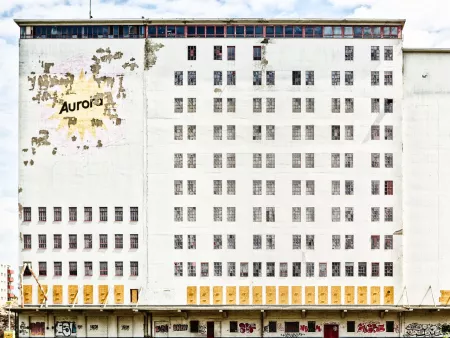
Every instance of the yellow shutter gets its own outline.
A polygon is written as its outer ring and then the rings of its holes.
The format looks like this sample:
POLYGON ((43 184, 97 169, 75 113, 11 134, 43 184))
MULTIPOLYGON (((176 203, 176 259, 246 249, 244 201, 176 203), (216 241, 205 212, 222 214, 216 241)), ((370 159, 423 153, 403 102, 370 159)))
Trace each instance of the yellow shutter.
POLYGON ((93 304, 93 285, 85 285, 83 286, 84 298, 84 304, 93 304))
POLYGON ((248 305, 249 303, 249 286, 240 286, 239 289, 239 305, 248 305))
POLYGON ((108 296, 108 285, 99 285, 98 288, 98 294, 99 304, 105 304, 107 300, 108 296))
POLYGON ((358 286, 358 305, 366 305, 367 303, 367 287, 365 286, 358 286))
POLYGON ((355 287, 353 286, 345 286, 345 304, 354 304, 355 302, 355 287))
POLYGON ((314 304, 315 304, 315 287, 313 286, 306 286, 305 289, 305 304, 309 305, 314 304))
POLYGON ((63 286, 61 285, 53 285, 53 304, 62 304, 63 296, 63 286))
POLYGON ((136 304, 138 302, 139 290, 137 289, 131 289, 131 303, 136 304))
POLYGON ((114 298, 115 304, 124 304, 124 285, 115 285, 114 288, 114 298))
POLYGON ((32 304, 33 300, 33 294, 32 296, 33 286, 31 285, 23 285, 23 292, 24 304, 32 304))
POLYGON ((318 289, 318 303, 321 304, 328 304, 328 287, 326 286, 319 286, 318 289))
POLYGON ((274 286, 266 286, 266 304, 269 305, 275 305, 276 303, 276 287, 274 286))
POLYGON ((47 293, 48 291, 48 286, 46 285, 41 285, 44 292, 43 294, 43 292, 40 290, 42 289, 38 287, 38 303, 40 304, 44 304, 45 302, 44 293, 48 297, 47 293))
POLYGON ((333 305, 337 305, 341 304, 341 287, 339 286, 333 286, 331 287, 332 297, 332 303, 333 305))
POLYGON ((287 286, 279 286, 278 289, 279 291, 278 304, 283 305, 288 305, 289 303, 289 287, 287 286))
POLYGON ((387 305, 393 305, 394 303, 394 287, 392 286, 385 286, 384 289, 384 304, 387 305))
POLYGON ((302 304, 302 287, 300 286, 292 286, 292 305, 297 305, 302 304))
POLYGON ((213 291, 213 304, 216 305, 222 305, 223 303, 223 287, 221 286, 214 286, 213 291))
POLYGON ((200 305, 209 305, 210 303, 210 287, 208 286, 201 286, 200 289, 200 305))
POLYGON ((252 303, 255 305, 261 305, 262 303, 262 286, 253 286, 252 293, 252 303))
POLYGON ((378 286, 372 286, 371 289, 371 304, 374 305, 380 305, 380 287, 378 286))
POLYGON ((236 303, 236 287, 234 286, 227 286, 226 289, 226 299, 227 305, 235 305, 236 303))
POLYGON ((188 286, 187 289, 187 304, 190 305, 197 305, 197 287, 195 286, 188 286))
POLYGON ((69 285, 68 288, 68 303, 71 304, 78 303, 77 295, 78 291, 78 285, 69 285))

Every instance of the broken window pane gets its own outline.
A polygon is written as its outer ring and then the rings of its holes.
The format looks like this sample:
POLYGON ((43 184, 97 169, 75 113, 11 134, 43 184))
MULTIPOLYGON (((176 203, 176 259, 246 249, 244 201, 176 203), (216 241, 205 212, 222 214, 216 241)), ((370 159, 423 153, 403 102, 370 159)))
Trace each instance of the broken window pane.
POLYGON ((301 207, 292 207, 292 222, 301 222, 301 207))
POLYGON ((384 102, 384 113, 393 113, 393 99, 385 99, 384 102))
POLYGON ((301 71, 293 71, 292 74, 292 85, 301 85, 301 71))
POLYGON ((374 113, 380 113, 380 99, 378 98, 372 98, 371 101, 371 112, 374 113))
POLYGON ((236 111, 236 99, 234 98, 227 98, 227 112, 230 113, 235 113, 236 111))
POLYGON ((341 220, 341 214, 340 207, 332 207, 332 222, 340 222, 341 220))
POLYGON ((275 71, 266 71, 266 84, 269 85, 275 85, 275 71))
POLYGON ((305 79, 306 85, 314 85, 314 71, 306 71, 305 74, 305 79))
POLYGON ((371 128, 371 140, 380 140, 380 126, 378 125, 372 125, 371 128))
POLYGON ((273 125, 267 125, 266 128, 266 140, 275 140, 275 126, 273 125))
POLYGON ((331 101, 331 109, 332 113, 340 113, 340 98, 332 98, 331 101))
POLYGON ((380 59, 380 47, 378 46, 371 46, 371 60, 374 61, 379 61, 380 59))
POLYGON ((222 85, 222 71, 214 71, 214 85, 222 85))
POLYGON ((175 98, 174 101, 174 112, 177 113, 183 113, 183 98, 175 98))
POLYGON ((183 71, 175 71, 174 74, 174 84, 177 85, 183 85, 183 71))
POLYGON ((262 99, 260 98, 253 98, 253 113, 261 113, 262 111, 262 99))
POLYGON ((196 60, 196 46, 188 46, 188 60, 196 60))
POLYGON ((262 134, 261 129, 262 129, 260 125, 253 125, 253 140, 261 140, 262 138, 262 134))
POLYGON ((174 265, 174 276, 178 277, 182 277, 183 275, 183 263, 181 262, 175 262, 174 265))
POLYGON ((196 85, 196 71, 188 71, 188 85, 196 85))
POLYGON ((345 221, 348 222, 353 222, 354 216, 354 208, 352 207, 345 207, 345 221))
POLYGON ((188 235, 188 249, 196 249, 196 235, 188 235))
MULTIPOLYGON (((352 46, 345 46, 345 61, 353 61, 354 55, 354 47, 352 46)), ((345 27, 345 29, 350 28, 351 30, 351 27, 345 27)))
POLYGON ((338 250, 339 248, 340 250, 340 235, 332 235, 332 249, 338 250))
POLYGON ((262 85, 262 71, 253 71, 253 85, 262 85))
POLYGON ((306 249, 314 250, 315 238, 315 236, 313 235, 306 235, 306 249))
POLYGON ((196 140, 196 126, 194 125, 188 125, 188 140, 196 140))
POLYGON ((196 154, 194 153, 188 153, 187 156, 188 168, 196 168, 196 154))
POLYGON ((352 98, 345 98, 345 113, 354 113, 354 99, 352 98))
POLYGON ((275 98, 266 98, 266 113, 275 113, 275 98))
POLYGON ((214 46, 214 56, 213 54, 214 60, 222 60, 222 46, 214 46))
POLYGON ((393 126, 385 126, 385 140, 393 140, 393 126))
POLYGON ((353 71, 345 71, 345 85, 353 85, 353 71))
POLYGON ((331 82, 333 86, 339 86, 340 84, 340 71, 332 71, 331 74, 331 82))

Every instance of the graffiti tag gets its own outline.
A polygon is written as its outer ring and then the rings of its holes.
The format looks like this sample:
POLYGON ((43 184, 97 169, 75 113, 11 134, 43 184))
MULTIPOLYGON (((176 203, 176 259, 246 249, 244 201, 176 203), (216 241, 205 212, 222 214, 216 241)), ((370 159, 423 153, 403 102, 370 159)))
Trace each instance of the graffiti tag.
POLYGON ((304 335, 304 334, 300 332, 295 332, 297 333, 285 333, 281 334, 281 337, 292 338, 300 337, 304 335))
POLYGON ((187 331, 188 329, 188 325, 186 324, 174 324, 173 327, 173 331, 187 331))
POLYGON ((129 331, 130 327, 129 325, 121 325, 121 330, 125 331, 129 331))
POLYGON ((240 334, 241 333, 253 333, 254 330, 256 330, 256 325, 253 323, 239 323, 240 334))
POLYGON ((207 327, 204 325, 199 325, 198 330, 199 328, 198 332, 202 334, 206 334, 207 332, 207 327))
POLYGON ((24 336, 28 335, 28 329, 25 323, 22 321, 19 327, 19 331, 20 335, 24 335, 24 336))
POLYGON ((56 322, 55 329, 55 336, 58 337, 76 337, 77 332, 77 328, 75 322, 71 322, 64 321, 60 322, 56 322))
POLYGON ((155 326, 155 331, 156 333, 163 332, 165 333, 168 332, 168 325, 166 324, 161 324, 163 325, 159 325, 155 326))
POLYGON ((30 335, 33 336, 45 336, 45 323, 43 322, 36 322, 34 323, 30 323, 30 335))
POLYGON ((98 328, 98 325, 90 325, 90 330, 98 330, 99 326, 98 328))
POLYGON ((436 337, 443 336, 442 329, 442 324, 438 323, 439 324, 429 324, 409 323, 405 328, 405 332, 404 336, 407 337, 436 337))
POLYGON ((358 324, 357 332, 360 333, 372 333, 385 332, 385 325, 377 322, 364 322, 358 324))

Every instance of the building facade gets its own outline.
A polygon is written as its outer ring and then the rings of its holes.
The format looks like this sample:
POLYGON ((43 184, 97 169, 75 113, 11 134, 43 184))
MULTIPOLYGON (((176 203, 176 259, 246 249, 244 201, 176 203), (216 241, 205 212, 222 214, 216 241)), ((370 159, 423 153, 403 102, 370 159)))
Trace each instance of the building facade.
MULTIPOLYGON (((23 307, 19 308, 18 336, 208 336, 310 336, 331 338, 366 335, 387 336, 441 335, 447 330, 446 306, 450 296, 447 270, 450 252, 445 246, 445 189, 445 174, 437 181, 434 173, 447 169, 439 165, 440 145, 426 135, 440 135, 438 115, 447 108, 445 74, 431 67, 422 75, 422 62, 430 53, 402 50, 403 20, 215 20, 140 20, 50 21, 16 20, 20 28, 20 97, 19 222, 21 241, 21 295, 23 307), (424 238, 439 244, 423 253, 418 245, 424 238), (416 166, 419 157, 435 156, 429 166, 416 166), (433 220, 424 231, 424 213, 433 213, 433 220), (416 192, 418 188, 430 195, 425 204, 416 192), (420 120, 413 112, 424 108, 429 113, 420 120)), ((448 54, 441 53, 435 58, 448 63, 448 54)))
POLYGON ((11 300, 14 296, 13 289, 14 291, 14 286, 13 284, 14 280, 13 276, 14 272, 9 265, 4 264, 0 264, 0 306, 1 306, 5 305, 7 301, 11 300))

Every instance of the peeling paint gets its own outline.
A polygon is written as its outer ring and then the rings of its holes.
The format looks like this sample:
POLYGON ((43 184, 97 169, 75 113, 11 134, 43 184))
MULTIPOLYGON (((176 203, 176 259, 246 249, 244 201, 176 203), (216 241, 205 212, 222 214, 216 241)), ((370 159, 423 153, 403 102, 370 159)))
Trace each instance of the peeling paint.
POLYGON ((21 150, 24 152, 27 152, 28 150, 29 149, 25 148, 21 150))
POLYGON ((84 150, 88 150, 89 148, 89 146, 85 145, 83 147, 84 150))
POLYGON ((222 91, 223 90, 219 88, 215 88, 214 91, 216 93, 221 93, 222 91))
POLYGON ((72 139, 73 142, 77 140, 77 138, 74 134, 71 139, 72 139))
POLYGON ((102 142, 100 141, 102 140, 98 140, 97 142, 97 146, 95 147, 99 148, 103 146, 102 142))
POLYGON ((67 124, 70 129, 71 124, 72 125, 76 125, 77 123, 77 118, 75 117, 63 117, 63 119, 67 120, 67 124))
POLYGON ((56 146, 54 149, 53 147, 52 154, 55 155, 56 155, 57 151, 57 150, 56 146))
POLYGON ((120 118, 116 118, 116 125, 121 125, 122 119, 120 118))
POLYGON ((35 155, 36 153, 36 148, 32 147, 32 155, 35 155))
POLYGON ((144 68, 145 70, 149 70, 150 68, 156 64, 157 59, 156 52, 160 50, 164 45, 160 43, 153 43, 148 39, 145 40, 144 55, 144 68))
MULTIPOLYGON (((31 142, 32 145, 43 146, 51 145, 50 144, 50 142, 48 140, 49 136, 49 132, 46 130, 40 130, 39 133, 40 136, 38 137, 32 137, 31 142)), ((35 150, 33 147, 33 155, 35 154, 35 150)))
POLYGON ((19 186, 18 191, 19 194, 22 193, 23 190, 21 186, 20 188, 19 186))
POLYGON ((101 127, 103 126, 103 122, 102 120, 93 118, 91 121, 92 128, 93 127, 101 127))
POLYGON ((133 62, 131 63, 127 62, 122 65, 123 69, 130 68, 131 71, 134 71, 135 68, 139 68, 140 67, 136 64, 138 63, 133 62))
POLYGON ((126 98, 125 88, 123 86, 123 75, 121 76, 119 76, 119 87, 118 92, 116 98, 119 99, 122 97, 122 98, 126 98))
POLYGON ((30 163, 30 165, 33 166, 34 164, 34 162, 31 158, 30 163))
POLYGON ((26 167, 28 165, 28 161, 25 161, 23 162, 26 167))
POLYGON ((18 207, 19 219, 22 220, 22 217, 23 207, 21 203, 18 203, 18 207))
POLYGON ((54 66, 54 63, 44 63, 42 60, 41 65, 41 66, 44 70, 44 73, 47 74, 51 73, 50 72, 50 68, 54 66))

